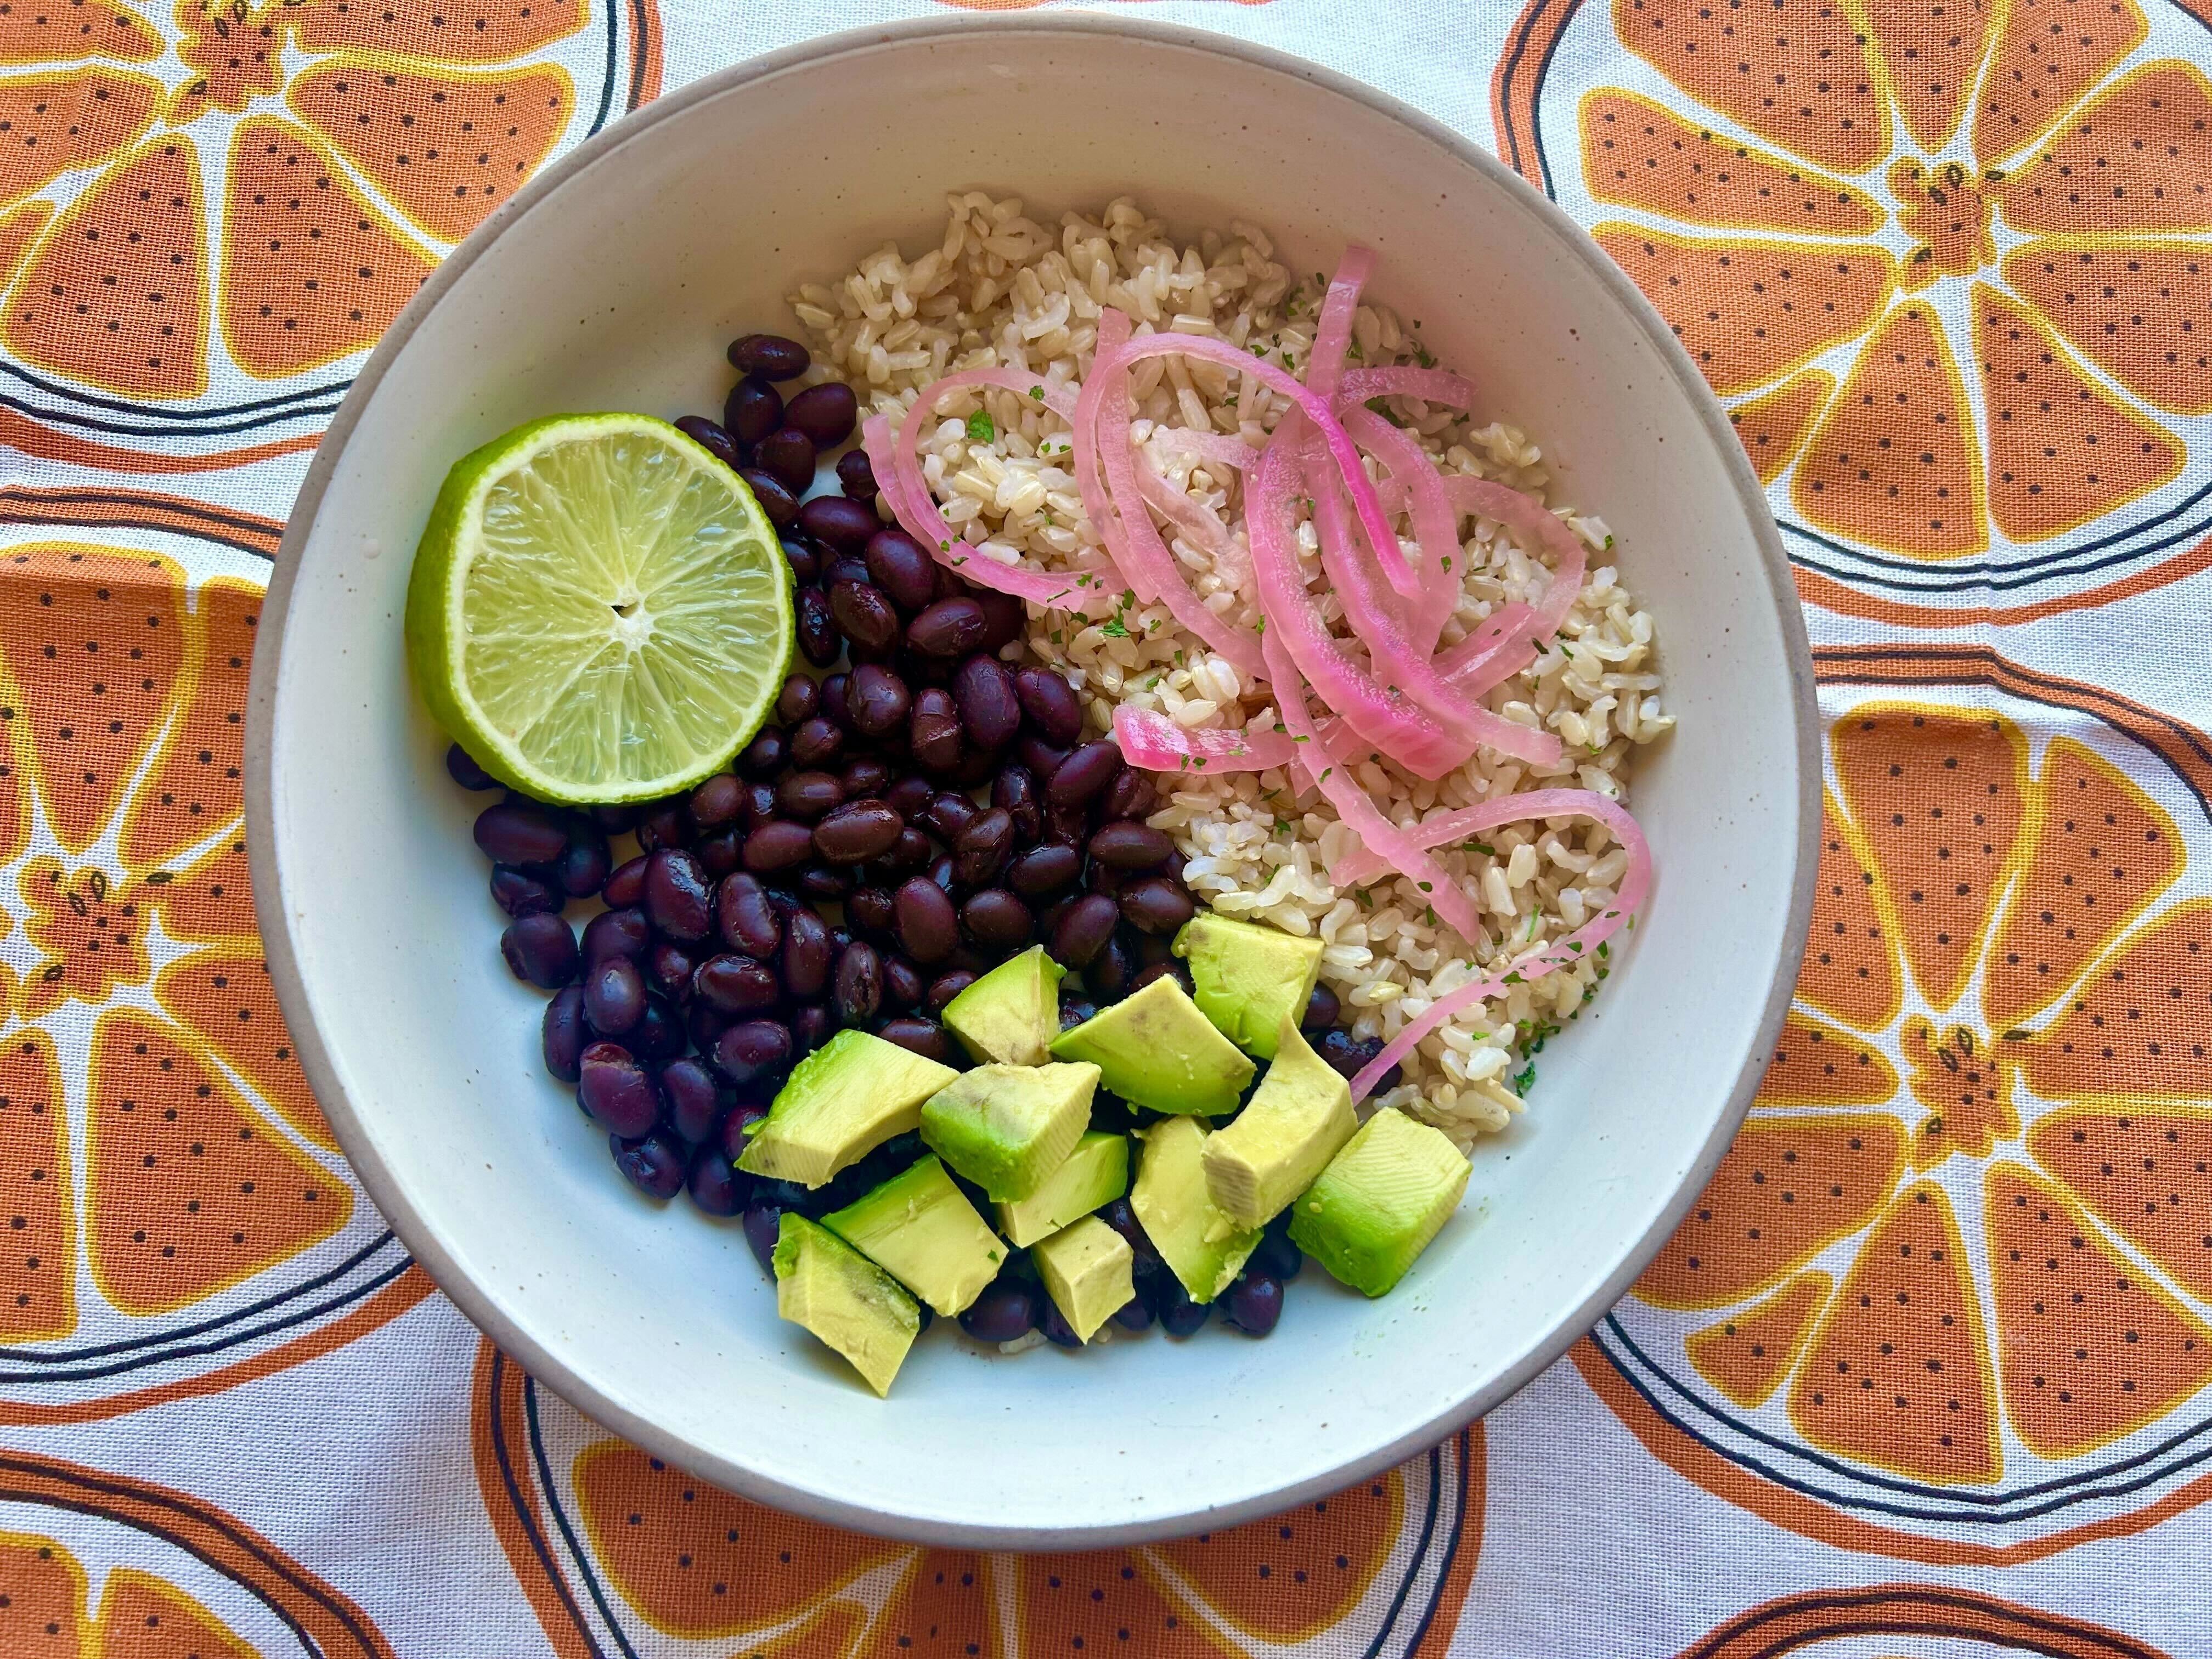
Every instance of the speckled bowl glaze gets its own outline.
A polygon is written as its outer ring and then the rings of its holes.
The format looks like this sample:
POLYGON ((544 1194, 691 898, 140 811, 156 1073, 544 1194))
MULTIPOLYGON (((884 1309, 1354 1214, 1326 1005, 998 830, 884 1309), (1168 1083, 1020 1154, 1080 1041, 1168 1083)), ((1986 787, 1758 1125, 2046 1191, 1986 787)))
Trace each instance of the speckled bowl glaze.
POLYGON ((540 178, 463 245, 403 313, 361 374, 315 459, 280 555, 255 665, 246 787, 257 899, 278 994, 319 1097, 374 1199, 440 1284, 510 1355, 599 1421, 703 1477, 768 1503, 872 1531, 998 1548, 1105 1544, 1216 1527, 1326 1492, 1434 1443, 1534 1376, 1624 1291, 1710 1174, 1753 1091, 1786 1006, 1808 914, 1819 816, 1814 699, 1798 605, 1761 493, 1721 412, 1658 317, 1577 228, 1470 143, 1375 92, 1275 52, 1123 17, 1066 15, 928 21, 829 38, 701 81, 610 129, 540 178), (1560 463, 1568 498, 1617 527, 1620 562, 1657 617, 1677 732, 1642 763, 1634 793, 1660 871, 1656 897, 1591 1015, 1549 1048, 1525 1119, 1480 1149, 1466 1206, 1396 1293, 1371 1304, 1309 1270, 1267 1341, 1227 1331, 999 1359, 941 1337, 919 1345, 890 1401, 878 1401, 805 1333, 784 1322, 736 1227, 635 1194, 536 1054, 541 997, 507 976, 468 825, 478 802, 453 788, 403 661, 400 617, 410 551, 449 461, 523 419, 564 410, 711 410, 726 390, 720 347, 739 331, 793 326, 782 296, 890 238, 933 240, 948 188, 1018 191, 1039 211, 1132 193, 1182 229, 1244 218, 1267 226, 1300 269, 1327 270, 1348 239, 1379 250, 1383 296, 1560 463))

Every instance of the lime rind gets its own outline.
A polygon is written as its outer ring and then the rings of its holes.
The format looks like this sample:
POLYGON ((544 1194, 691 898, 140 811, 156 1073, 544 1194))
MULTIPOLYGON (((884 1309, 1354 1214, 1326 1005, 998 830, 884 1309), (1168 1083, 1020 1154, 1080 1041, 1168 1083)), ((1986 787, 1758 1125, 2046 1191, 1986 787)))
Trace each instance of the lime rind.
POLYGON ((551 416, 528 423, 460 459, 447 475, 416 555, 405 621, 410 665, 434 715, 493 776, 538 799, 578 805, 653 800, 689 787, 722 767, 759 729, 790 667, 793 643, 793 577, 773 528, 743 480, 672 426, 647 416, 605 414, 551 416))

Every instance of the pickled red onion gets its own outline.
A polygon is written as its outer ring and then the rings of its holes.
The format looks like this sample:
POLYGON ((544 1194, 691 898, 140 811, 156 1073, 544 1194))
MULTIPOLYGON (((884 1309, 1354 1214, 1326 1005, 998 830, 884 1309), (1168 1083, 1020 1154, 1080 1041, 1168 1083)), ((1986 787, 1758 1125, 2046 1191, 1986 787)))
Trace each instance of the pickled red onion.
POLYGON ((1335 393, 1351 338, 1359 295, 1373 270, 1375 257, 1370 249, 1352 243, 1346 247, 1325 294, 1310 353, 1306 384, 1316 392, 1326 398, 1335 393))
POLYGON ((1157 427, 1152 435, 1156 441, 1173 447, 1181 447, 1196 455, 1202 462, 1213 465, 1225 465, 1242 469, 1256 464, 1259 453, 1240 437, 1182 427, 1157 427))
POLYGON ((1474 398, 1474 385, 1463 376, 1442 369, 1392 366, 1346 370, 1335 397, 1338 406, 1364 404, 1378 396, 1405 396, 1458 410, 1468 409, 1474 398))
MULTIPOLYGON (((1447 846, 1492 829, 1528 819, 1572 817, 1595 818, 1611 829, 1622 811, 1610 798, 1589 790, 1547 789, 1515 793, 1467 807, 1437 813, 1403 831, 1425 850, 1447 846)), ((1364 886, 1390 872, 1386 862, 1370 851, 1347 850, 1330 868, 1330 880, 1339 886, 1364 886)))
POLYGON ((1262 770, 1288 767, 1299 758, 1297 746, 1289 737, 1277 732, 1237 732, 1220 727, 1186 728, 1158 712, 1123 702, 1114 710, 1113 733, 1128 765, 1154 771, 1173 772, 1198 769, 1212 773, 1262 770))
POLYGON ((1553 559, 1546 591, 1535 605, 1517 603, 1501 607, 1474 633, 1437 659, 1437 669, 1453 685, 1477 696, 1526 669, 1543 644, 1558 633, 1581 589, 1587 566, 1587 548, 1581 537, 1534 498, 1497 483, 1462 474, 1444 479, 1443 489, 1457 511, 1492 518, 1522 538, 1548 549, 1553 559))
POLYGON ((1353 405, 1343 413, 1346 431, 1407 487, 1417 541, 1423 551, 1423 600, 1413 611, 1413 646, 1425 657, 1433 653, 1442 628, 1455 609, 1464 584, 1453 566, 1462 562, 1455 517, 1433 459, 1401 429, 1364 405, 1353 405))
POLYGON ((1144 603, 1153 603, 1160 597, 1151 572, 1133 568, 1135 562, 1123 556, 1127 539, 1120 535, 1118 520, 1101 471, 1097 427, 1110 401, 1118 401, 1120 423, 1127 425, 1126 388, 1099 371, 1100 365, 1110 362, 1128 337, 1131 324, 1127 315, 1115 307, 1103 309, 1097 327, 1091 369, 1082 382, 1073 421, 1073 471, 1079 495, 1095 534, 1121 569, 1125 585, 1144 603))

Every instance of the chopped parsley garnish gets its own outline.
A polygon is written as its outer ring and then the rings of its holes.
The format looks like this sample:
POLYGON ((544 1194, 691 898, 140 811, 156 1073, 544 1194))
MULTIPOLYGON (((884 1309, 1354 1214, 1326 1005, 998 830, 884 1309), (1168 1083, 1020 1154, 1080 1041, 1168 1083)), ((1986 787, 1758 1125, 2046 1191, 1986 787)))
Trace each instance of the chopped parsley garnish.
POLYGON ((1516 1095, 1524 1097, 1535 1079, 1536 1069, 1534 1063, 1531 1060, 1523 1069, 1511 1079, 1511 1085, 1516 1095))
POLYGON ((1119 614, 1106 620, 1101 626, 1101 633, 1107 638, 1127 638, 1129 633, 1119 614))
MULTIPOLYGON (((1364 406, 1394 426, 1403 429, 1410 423, 1402 419, 1389 408, 1386 398, 1379 396, 1369 400, 1364 406)), ((1352 349, 1356 355, 1356 344, 1352 349)))
POLYGON ((1044 387, 1041 385, 1031 386, 1029 393, 1030 397, 1034 399, 1041 402, 1044 400, 1046 395, 1044 387))
POLYGON ((993 441, 996 435, 995 427, 988 413, 980 410, 968 416, 965 425, 967 434, 971 441, 986 443, 993 441))

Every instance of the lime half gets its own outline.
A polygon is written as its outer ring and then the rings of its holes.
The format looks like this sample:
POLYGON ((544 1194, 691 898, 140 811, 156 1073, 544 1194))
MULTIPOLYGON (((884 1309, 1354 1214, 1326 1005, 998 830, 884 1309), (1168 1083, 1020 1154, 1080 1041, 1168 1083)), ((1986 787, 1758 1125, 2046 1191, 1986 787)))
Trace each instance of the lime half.
POLYGON ((794 637, 792 573, 771 524, 741 478, 670 424, 640 414, 556 416, 527 423, 464 457, 448 472, 415 556, 404 624, 411 672, 434 715, 487 770, 514 787, 547 801, 581 805, 651 800, 690 787, 726 763, 761 726, 789 670, 794 637))

